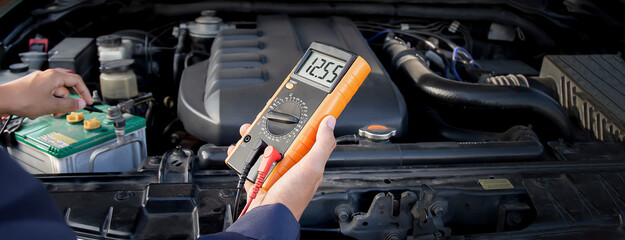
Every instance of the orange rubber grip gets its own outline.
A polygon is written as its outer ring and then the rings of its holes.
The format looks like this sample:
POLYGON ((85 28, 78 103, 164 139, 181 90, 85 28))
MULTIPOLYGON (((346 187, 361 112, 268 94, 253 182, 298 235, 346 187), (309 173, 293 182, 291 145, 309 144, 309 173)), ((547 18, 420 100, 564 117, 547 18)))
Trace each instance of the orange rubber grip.
POLYGON ((370 67, 364 59, 358 56, 350 68, 345 74, 341 81, 337 84, 334 90, 324 99, 296 138, 285 153, 283 158, 275 167, 263 184, 263 190, 269 190, 273 184, 306 155, 314 145, 319 124, 325 116, 331 115, 338 118, 341 113, 371 71, 370 67))

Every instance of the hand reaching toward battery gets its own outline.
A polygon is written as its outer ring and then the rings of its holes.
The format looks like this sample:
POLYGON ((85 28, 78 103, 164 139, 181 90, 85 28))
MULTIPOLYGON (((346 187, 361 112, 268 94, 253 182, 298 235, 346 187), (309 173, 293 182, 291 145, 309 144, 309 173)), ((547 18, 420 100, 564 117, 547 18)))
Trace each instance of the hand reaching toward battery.
POLYGON ((54 114, 58 117, 65 113, 73 111, 77 111, 84 108, 86 104, 90 105, 93 103, 88 89, 79 75, 74 74, 62 69, 50 69, 43 71, 36 71, 18 79, 0 86, 0 114, 5 115, 16 115, 33 119, 46 114, 54 114), (70 98, 68 88, 70 87, 74 88, 81 98, 70 98))
MULTIPOLYGON (((293 214, 298 221, 320 185, 321 184, 326 162, 337 144, 333 134, 334 127, 336 122, 335 118, 331 116, 327 116, 320 123, 316 137, 316 142, 307 154, 275 183, 267 193, 261 189, 257 196, 250 205, 249 210, 258 206, 280 203, 285 205, 293 214)), ((253 183, 246 182, 245 188, 248 193, 248 202, 253 183)), ((243 135, 250 126, 249 124, 243 124, 240 129, 240 134, 243 135)), ((229 156, 235 147, 231 146, 228 150, 229 156)))

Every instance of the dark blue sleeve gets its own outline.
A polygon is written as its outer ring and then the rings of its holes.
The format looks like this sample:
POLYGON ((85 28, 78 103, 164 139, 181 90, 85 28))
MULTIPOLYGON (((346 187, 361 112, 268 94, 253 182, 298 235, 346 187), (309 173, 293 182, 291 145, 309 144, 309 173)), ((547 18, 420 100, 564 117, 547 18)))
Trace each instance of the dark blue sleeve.
POLYGON ((223 239, 225 240, 234 239, 299 239, 300 229, 300 225, 288 208, 282 204, 273 204, 257 207, 253 209, 238 220, 224 232, 201 237, 202 240, 215 239, 223 239))
POLYGON ((71 228, 65 222, 61 214, 40 181, 27 172, 20 166, 1 148, 0 151, 0 238, 7 239, 77 239, 71 228))

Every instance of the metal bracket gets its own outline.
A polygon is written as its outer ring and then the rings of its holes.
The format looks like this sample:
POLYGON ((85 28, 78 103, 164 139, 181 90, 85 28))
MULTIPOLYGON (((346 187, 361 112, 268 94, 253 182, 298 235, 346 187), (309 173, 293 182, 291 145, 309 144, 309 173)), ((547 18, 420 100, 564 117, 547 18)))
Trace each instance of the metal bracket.
POLYGON ((169 151, 164 154, 160 163, 159 172, 159 182, 164 183, 185 183, 190 182, 190 172, 192 161, 194 157, 193 151, 188 149, 184 149, 180 146, 177 146, 176 149, 169 151))
POLYGON ((403 192, 399 201, 395 200, 393 194, 389 192, 381 192, 376 195, 367 213, 352 213, 344 207, 339 209, 335 210, 340 227, 340 232, 344 235, 358 239, 380 239, 391 240, 411 238, 443 239, 451 236, 451 229, 444 226, 443 217, 448 206, 447 201, 436 201, 433 189, 426 185, 422 185, 421 190, 418 195, 411 191, 403 192), (412 232, 412 236, 407 235, 412 232))
POLYGON ((146 156, 147 156, 147 152, 145 151, 145 147, 141 138, 133 137, 134 138, 126 139, 122 142, 117 142, 112 144, 95 150, 90 156, 89 162, 88 169, 89 172, 93 172, 94 165, 96 157, 101 154, 129 144, 135 143, 136 142, 140 144, 141 154, 142 158, 146 156))
POLYGON ((448 206, 447 201, 434 201, 435 194, 433 189, 427 185, 422 185, 420 194, 419 195, 419 199, 413 207, 411 212, 414 217, 414 222, 413 235, 415 238, 424 237, 434 237, 434 239, 443 239, 451 236, 451 229, 444 226, 442 219, 448 206))
MULTIPOLYGON (((145 147, 141 138, 134 137, 132 138, 126 138, 125 133, 125 129, 126 121, 122 114, 123 108, 119 106, 112 106, 107 109, 107 119, 113 121, 114 125, 117 142, 110 145, 104 146, 95 150, 90 156, 88 164, 88 172, 93 172, 94 165, 96 157, 101 154, 121 147, 127 145, 137 142, 140 144, 141 158, 147 157, 146 145, 145 147)), ((137 165, 132 167, 138 167, 137 165)))
MULTIPOLYGON (((417 199, 417 195, 412 192, 403 192, 398 204, 392 193, 378 193, 375 197, 367 213, 356 213, 350 221, 339 221, 340 229, 342 234, 358 239, 381 239, 394 240, 405 239, 409 230, 413 227, 413 217, 409 210, 417 199)), ((339 216, 339 220, 346 218, 339 216)))

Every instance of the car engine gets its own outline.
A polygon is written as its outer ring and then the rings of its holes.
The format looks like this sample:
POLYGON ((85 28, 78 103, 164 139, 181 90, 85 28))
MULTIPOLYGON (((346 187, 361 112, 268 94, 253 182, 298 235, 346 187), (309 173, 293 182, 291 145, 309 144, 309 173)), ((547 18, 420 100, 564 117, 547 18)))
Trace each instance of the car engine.
POLYGON ((81 239, 195 239, 200 235, 223 231, 231 224, 238 176, 225 165, 227 147, 239 140, 239 126, 251 122, 314 40, 356 53, 368 62, 372 71, 338 119, 335 131, 337 146, 327 162, 323 182, 300 220, 302 239, 399 239, 582 238, 600 236, 610 239, 624 239, 625 179, 625 63, 622 56, 625 24, 618 10, 624 9, 623 3, 580 1, 253 1, 141 1, 57 0, 26 5, 22 0, 0 5, 0 18, 8 25, 0 31, 0 85, 39 70, 64 67, 82 76, 102 112, 82 111, 59 118, 44 116, 34 120, 14 116, 2 120, 2 144, 11 156, 42 181, 73 230, 81 239), (83 128, 82 120, 97 120, 96 130, 83 128))

